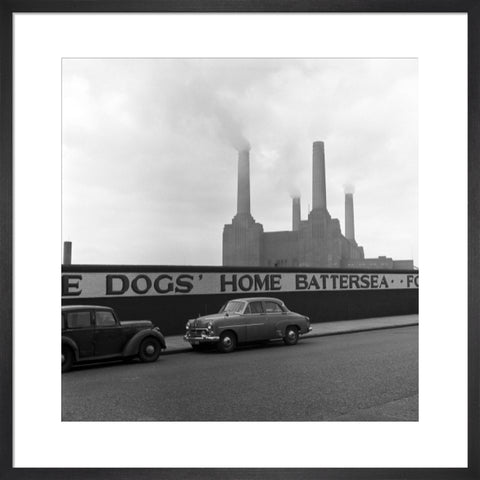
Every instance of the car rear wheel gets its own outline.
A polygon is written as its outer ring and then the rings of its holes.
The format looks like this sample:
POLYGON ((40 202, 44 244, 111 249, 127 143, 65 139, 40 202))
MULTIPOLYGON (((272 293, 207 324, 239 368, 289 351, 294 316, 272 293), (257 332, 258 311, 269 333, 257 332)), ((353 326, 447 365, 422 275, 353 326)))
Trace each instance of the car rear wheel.
POLYGON ((237 343, 235 334, 232 332, 224 332, 220 337, 220 339, 217 345, 217 349, 222 353, 229 353, 234 351, 237 343))
POLYGON ((297 327, 293 326, 288 326, 285 331, 285 335, 283 339, 285 344, 288 345, 295 345, 298 341, 299 336, 297 327))
POLYGON ((73 358, 74 358, 72 349, 66 346, 62 346, 62 372, 66 372, 70 370, 72 366, 73 362, 73 358))
POLYGON ((161 347, 160 343, 156 338, 152 337, 147 337, 141 342, 138 355, 140 360, 143 362, 153 362, 157 360, 161 352, 161 347))

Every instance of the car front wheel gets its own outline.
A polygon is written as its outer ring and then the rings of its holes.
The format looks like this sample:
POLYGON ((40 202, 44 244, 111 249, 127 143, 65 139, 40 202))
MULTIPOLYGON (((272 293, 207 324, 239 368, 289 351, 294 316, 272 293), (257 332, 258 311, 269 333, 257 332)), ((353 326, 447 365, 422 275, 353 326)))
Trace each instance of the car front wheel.
POLYGON ((299 336, 298 331, 298 329, 294 326, 290 326, 285 329, 284 343, 287 345, 295 345, 298 341, 299 336))
POLYGON ((232 332, 224 332, 220 337, 219 343, 217 345, 218 350, 222 353, 229 353, 234 351, 236 347, 236 338, 234 333, 232 332))
POLYGON ((66 346, 62 346, 62 372, 66 372, 70 370, 72 366, 73 362, 73 352, 70 348, 66 346))
POLYGON ((141 342, 138 355, 140 360, 143 362, 153 362, 157 360, 161 352, 161 347, 160 343, 156 338, 152 337, 147 337, 141 342))

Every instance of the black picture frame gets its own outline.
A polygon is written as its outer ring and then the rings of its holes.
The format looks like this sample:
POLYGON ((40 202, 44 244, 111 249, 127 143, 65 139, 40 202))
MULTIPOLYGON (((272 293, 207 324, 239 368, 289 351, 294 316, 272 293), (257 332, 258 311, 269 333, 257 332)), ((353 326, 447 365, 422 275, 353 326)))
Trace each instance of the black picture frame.
MULTIPOLYGON (((0 199, 0 336, 2 343, 0 350, 0 426, 2 434, 0 445, 0 478, 19 479, 135 479, 292 479, 480 479, 479 417, 480 403, 479 367, 480 311, 479 279, 480 271, 480 217, 479 213, 480 199, 480 94, 480 0, 298 0, 294 1, 282 0, 255 1, 251 0, 158 0, 9 0, 2 2, 0 25, 0 115, 1 120, 0 199), (373 12, 397 13, 438 12, 468 12, 468 137, 468 333, 468 469, 398 469, 394 468, 316 469, 254 469, 250 468, 232 469, 176 469, 170 468, 148 469, 91 468, 71 469, 38 469, 12 468, 12 374, 13 282, 12 277, 13 219, 12 96, 12 16, 13 12, 64 12, 71 13, 94 12, 324 12, 346 13, 373 12)), ((445 432, 445 442, 449 441, 448 432, 445 432)))

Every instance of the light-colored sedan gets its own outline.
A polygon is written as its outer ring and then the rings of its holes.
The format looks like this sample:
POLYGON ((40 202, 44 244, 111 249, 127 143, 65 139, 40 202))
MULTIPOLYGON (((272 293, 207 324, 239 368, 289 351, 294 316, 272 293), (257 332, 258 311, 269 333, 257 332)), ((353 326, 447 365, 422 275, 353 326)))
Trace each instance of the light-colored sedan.
POLYGON ((198 349, 204 345, 215 344, 220 352, 226 353, 234 351, 238 344, 282 338, 286 345, 296 345, 299 335, 311 332, 310 319, 306 316, 290 311, 280 299, 268 297, 251 297, 231 300, 222 307, 219 313, 205 316, 189 320, 186 325, 186 332, 184 339, 191 344, 194 349, 198 349))

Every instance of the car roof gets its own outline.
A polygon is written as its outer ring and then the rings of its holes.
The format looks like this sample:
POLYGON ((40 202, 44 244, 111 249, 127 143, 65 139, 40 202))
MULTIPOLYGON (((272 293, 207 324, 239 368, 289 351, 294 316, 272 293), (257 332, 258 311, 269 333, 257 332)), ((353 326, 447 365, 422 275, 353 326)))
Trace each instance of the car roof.
POLYGON ((272 301, 283 304, 284 302, 281 300, 277 298, 271 297, 247 297, 245 298, 238 298, 230 300, 232 301, 243 301, 247 302, 254 301, 272 301))
POLYGON ((93 309, 112 310, 112 308, 107 306, 95 305, 84 305, 80 304, 78 305, 63 305, 62 307, 62 311, 66 311, 79 310, 79 309, 83 310, 88 309, 93 309))

